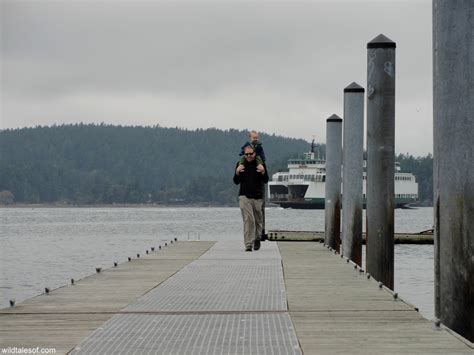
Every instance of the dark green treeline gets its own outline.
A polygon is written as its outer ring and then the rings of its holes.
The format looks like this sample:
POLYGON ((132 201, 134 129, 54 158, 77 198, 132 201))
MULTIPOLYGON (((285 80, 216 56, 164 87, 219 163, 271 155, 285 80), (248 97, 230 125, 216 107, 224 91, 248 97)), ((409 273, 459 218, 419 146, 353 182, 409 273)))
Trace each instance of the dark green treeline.
MULTIPOLYGON (((16 203, 58 203, 85 204, 130 203, 207 203, 228 205, 236 203, 237 190, 231 180, 240 149, 247 139, 247 132, 237 130, 199 129, 194 131, 176 128, 148 127, 132 127, 76 124, 47 127, 5 130, 0 133, 0 191, 7 190, 12 192, 16 203)), ((263 142, 270 173, 285 167, 287 159, 309 150, 309 143, 300 139, 291 139, 273 135, 261 134, 259 139, 263 142)))
MULTIPOLYGON (((228 130, 208 129, 189 130, 177 128, 149 127, 128 127, 108 125, 78 124, 5 130, 0 132, 0 191, 11 191, 16 203, 47 203, 92 204, 126 203, 203 204, 236 205, 237 188, 231 181, 240 148, 247 138, 247 132, 233 129, 228 130)), ((287 167, 287 159, 296 157, 309 150, 310 144, 304 140, 264 134, 259 134, 264 146, 270 174, 287 167)), ((420 200, 428 206, 432 199, 432 156, 417 157, 407 154, 400 154, 395 159, 401 163, 402 171, 414 173, 419 183, 420 200)), ((324 145, 317 145, 320 155, 324 156, 324 145)))

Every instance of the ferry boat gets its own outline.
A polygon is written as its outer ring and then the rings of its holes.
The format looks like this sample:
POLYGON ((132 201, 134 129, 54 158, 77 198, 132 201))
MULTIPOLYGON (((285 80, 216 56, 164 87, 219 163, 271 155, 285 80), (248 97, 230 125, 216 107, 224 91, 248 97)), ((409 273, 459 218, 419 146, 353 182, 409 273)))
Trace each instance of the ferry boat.
MULTIPOLYGON (((288 160, 288 171, 278 172, 272 175, 272 179, 268 184, 268 201, 272 203, 277 204, 284 208, 305 209, 324 209, 325 201, 325 183, 326 175, 325 160, 315 156, 314 148, 314 140, 310 152, 304 153, 304 159, 292 159, 288 160)), ((415 177, 412 173, 402 173, 398 161, 395 165, 395 202, 396 208, 406 208, 410 204, 418 201, 418 184, 415 177)), ((363 184, 363 188, 364 208, 365 208, 366 186, 366 162, 364 159, 363 184)))

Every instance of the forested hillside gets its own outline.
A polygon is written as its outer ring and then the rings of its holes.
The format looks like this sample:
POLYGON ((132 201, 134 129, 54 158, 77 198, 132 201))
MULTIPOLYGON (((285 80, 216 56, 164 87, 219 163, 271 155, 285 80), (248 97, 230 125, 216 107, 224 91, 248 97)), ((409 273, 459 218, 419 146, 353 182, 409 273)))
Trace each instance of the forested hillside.
MULTIPOLYGON (((90 204, 127 203, 194 203, 235 204, 237 191, 232 181, 233 172, 240 148, 247 139, 247 132, 237 130, 199 129, 194 131, 176 128, 148 127, 127 127, 107 125, 90 125, 79 124, 9 130, 0 132, 0 191, 9 190, 17 203, 49 203, 90 204)), ((286 167, 286 160, 310 149, 309 143, 300 139, 293 139, 272 135, 260 134, 260 139, 263 143, 270 173, 286 167)))
MULTIPOLYGON (((18 203, 108 204, 117 203, 209 204, 236 205, 237 188, 232 183, 233 172, 240 148, 247 138, 247 131, 208 129, 189 130, 177 128, 149 127, 129 127, 106 125, 91 125, 77 124, 71 125, 6 130, 0 131, 0 189, 3 199, 9 199, 7 191, 11 192, 10 199, 18 203)), ((270 174, 286 167, 287 159, 299 156, 311 147, 307 141, 260 133, 260 139, 264 145, 270 174)), ((429 206, 432 200, 432 156, 417 157, 407 154, 400 154, 395 159, 401 163, 402 171, 414 173, 419 184, 420 201, 429 206)), ((317 145, 320 155, 324 156, 324 146, 317 145)))

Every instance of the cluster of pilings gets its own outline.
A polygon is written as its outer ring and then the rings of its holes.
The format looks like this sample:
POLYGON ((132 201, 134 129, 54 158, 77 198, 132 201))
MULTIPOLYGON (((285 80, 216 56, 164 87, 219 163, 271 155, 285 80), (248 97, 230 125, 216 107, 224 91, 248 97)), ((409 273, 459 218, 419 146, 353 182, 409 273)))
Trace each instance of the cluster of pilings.
MULTIPOLYGON (((394 281, 394 231, 395 117, 395 43, 383 35, 379 35, 367 44, 368 53, 367 62, 367 160, 366 187, 367 221, 366 225, 367 257, 367 269, 374 277, 392 290, 394 281)), ((342 206, 342 254, 361 266, 362 259, 363 166, 364 114, 364 88, 354 82, 344 88, 344 121, 335 114, 327 119, 326 156, 325 243, 339 252, 341 244, 341 221, 340 214, 342 206), (341 181, 344 192, 341 199, 341 181)))
MULTIPOLYGON (((435 314, 442 323, 474 342, 474 90, 474 1, 464 0, 453 2, 441 0, 433 0, 433 93, 434 169, 433 173, 434 189, 434 214, 435 314)), ((382 34, 367 44, 367 157, 366 190, 366 270, 377 280, 392 290, 394 286, 394 249, 395 99, 395 43, 382 34)), ((335 114, 327 119, 326 155, 325 244, 340 252, 346 257, 361 266, 362 242, 364 104, 364 89, 355 82, 344 88, 344 121, 335 114), (340 212, 342 206, 342 242, 340 212), (341 181, 343 192, 341 200, 341 181)))

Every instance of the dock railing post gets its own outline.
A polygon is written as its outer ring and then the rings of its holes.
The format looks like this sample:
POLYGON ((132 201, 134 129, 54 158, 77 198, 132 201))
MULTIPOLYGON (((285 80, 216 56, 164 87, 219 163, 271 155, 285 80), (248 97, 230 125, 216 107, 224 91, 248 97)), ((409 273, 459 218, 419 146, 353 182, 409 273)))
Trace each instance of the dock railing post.
POLYGON ((368 53, 367 76, 367 174, 366 187, 367 205, 366 209, 367 217, 367 230, 366 234, 367 252, 366 269, 374 278, 393 290, 394 284, 394 189, 395 155, 395 43, 383 35, 379 35, 367 44, 368 53))
POLYGON ((353 82, 344 89, 343 157, 343 164, 342 225, 342 254, 359 265, 362 265, 362 222, 363 200, 363 147, 364 125, 364 88, 353 82))
POLYGON ((435 314, 442 323, 473 342, 474 338, 474 148, 473 144, 474 130, 474 30, 474 2, 470 0, 458 1, 447 1, 433 0, 433 122, 434 144, 434 212, 435 232, 434 236, 435 250, 435 314))
POLYGON ((341 176, 342 154, 342 124, 343 120, 338 116, 334 114, 327 119, 326 132, 326 170, 325 193, 325 243, 332 248, 339 251, 340 247, 340 238, 341 223, 340 219, 341 207, 341 176))

